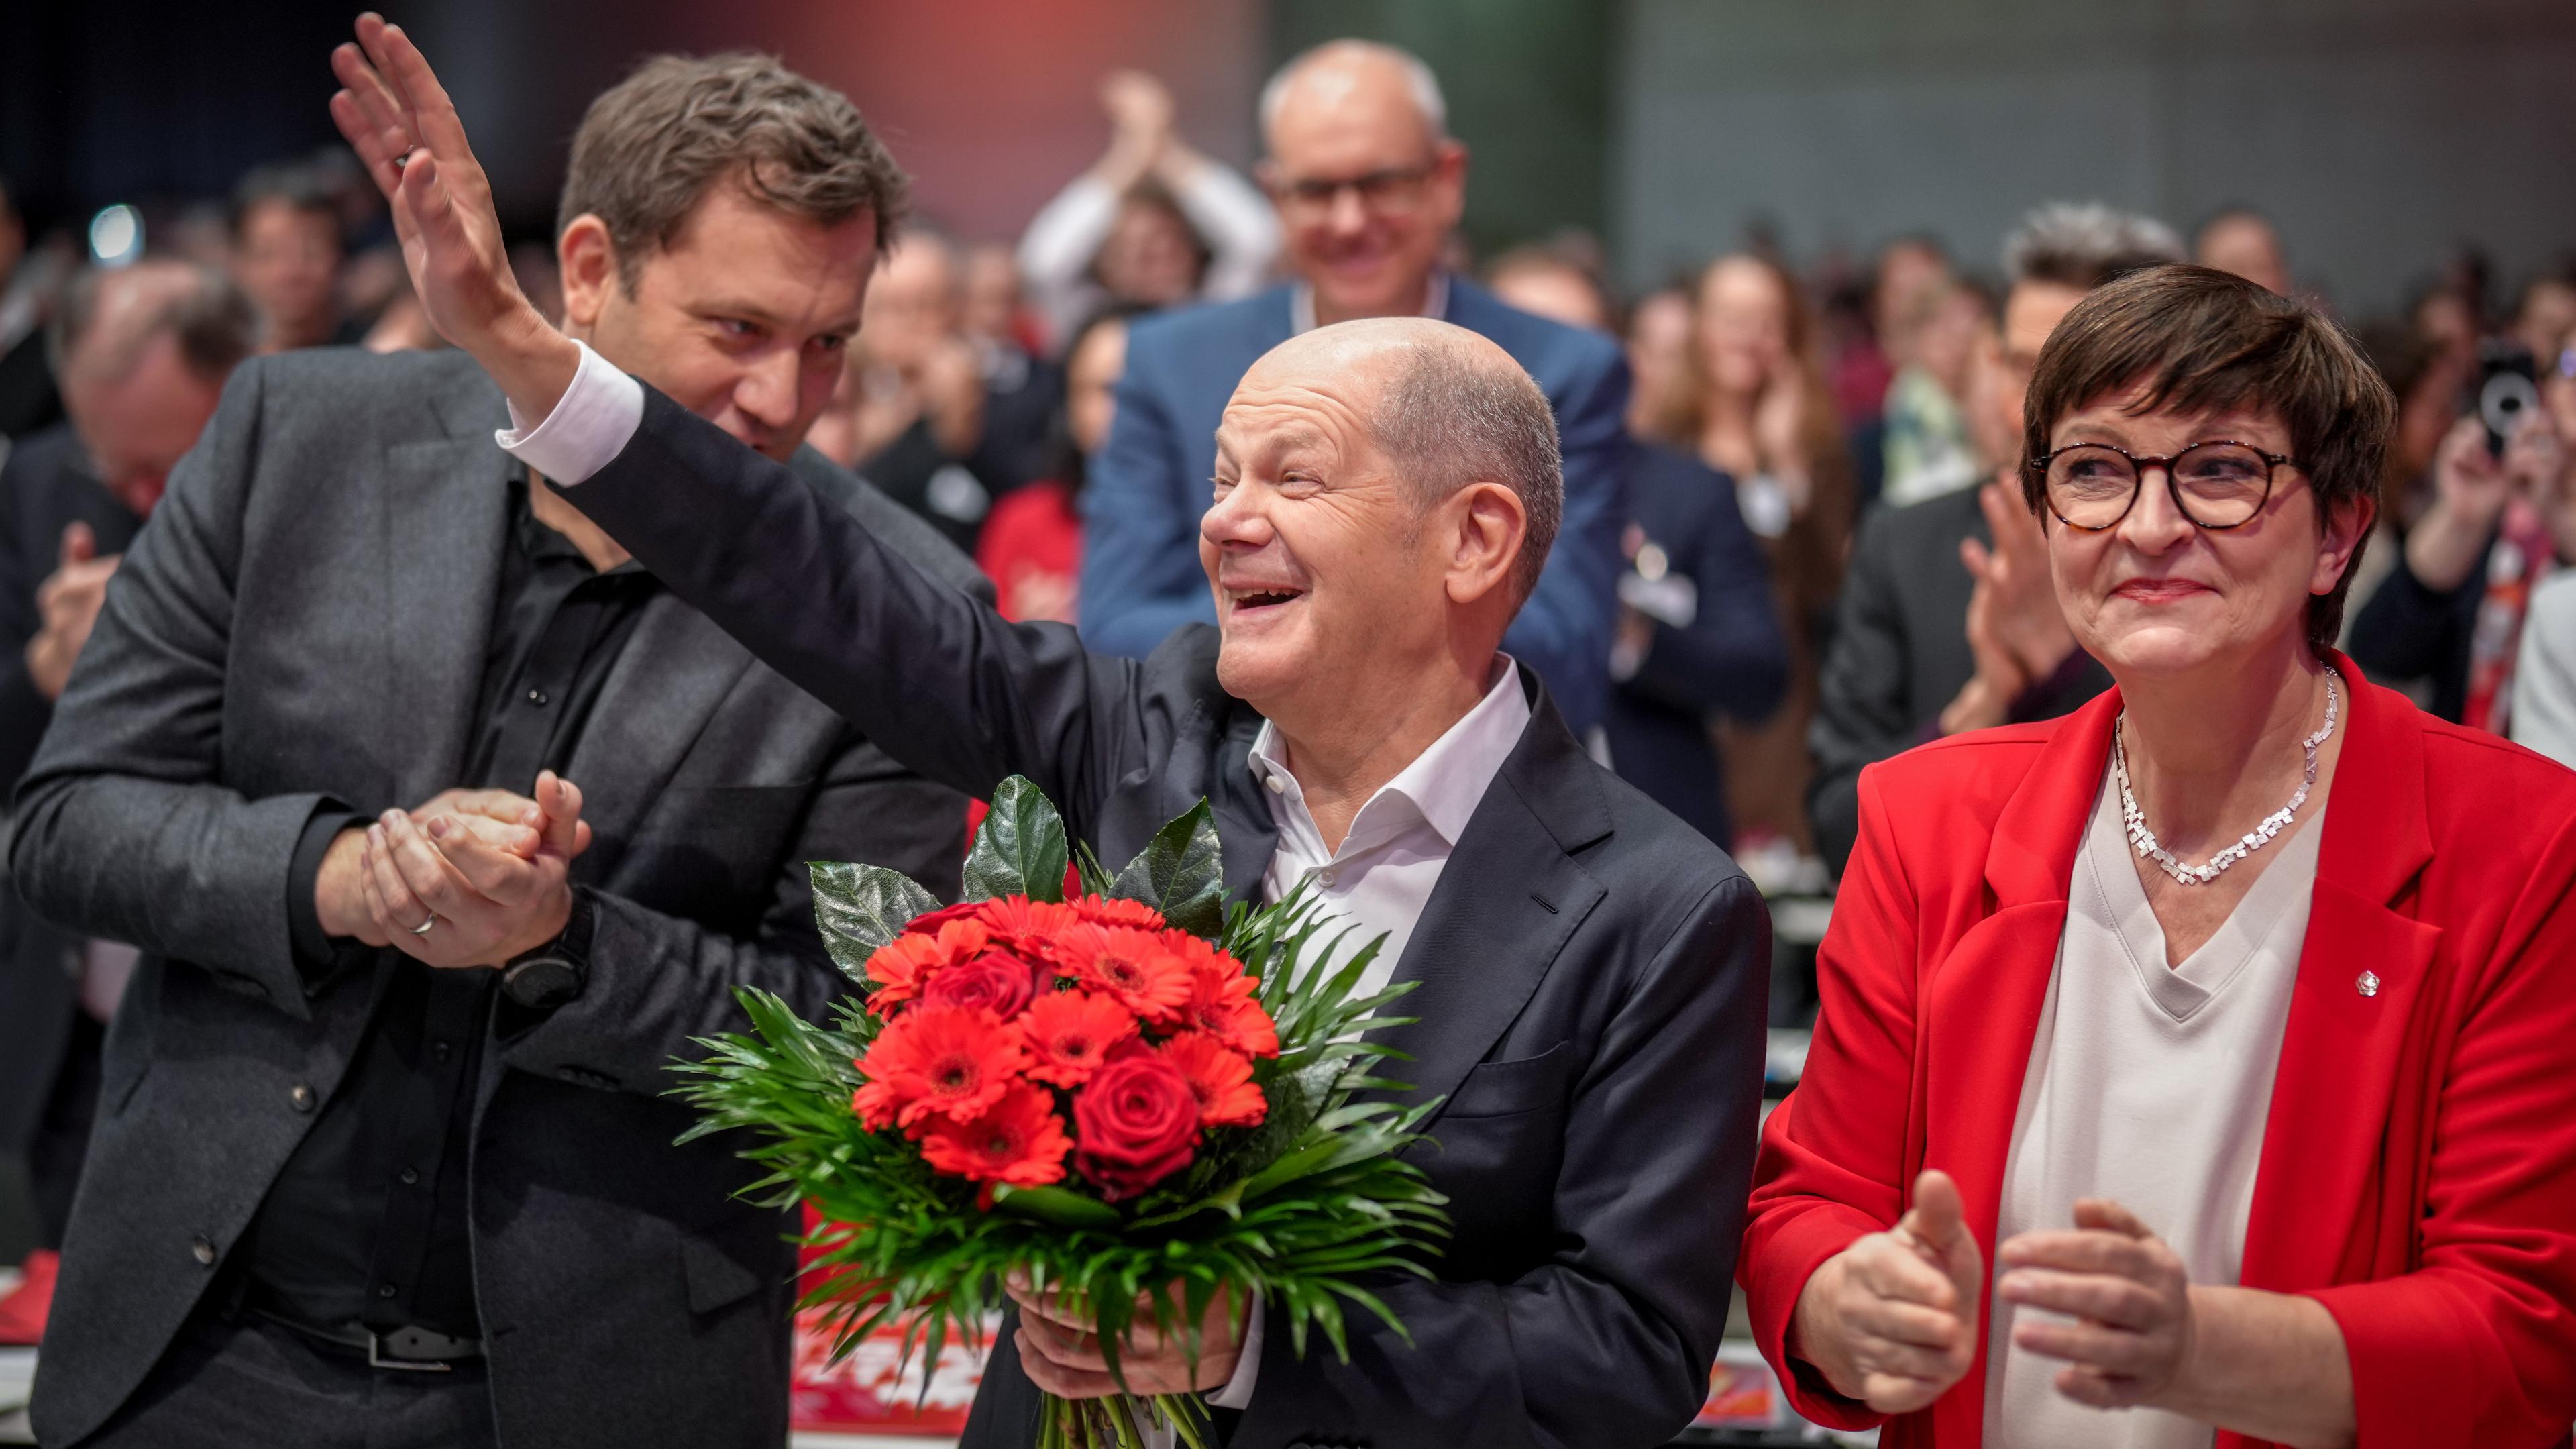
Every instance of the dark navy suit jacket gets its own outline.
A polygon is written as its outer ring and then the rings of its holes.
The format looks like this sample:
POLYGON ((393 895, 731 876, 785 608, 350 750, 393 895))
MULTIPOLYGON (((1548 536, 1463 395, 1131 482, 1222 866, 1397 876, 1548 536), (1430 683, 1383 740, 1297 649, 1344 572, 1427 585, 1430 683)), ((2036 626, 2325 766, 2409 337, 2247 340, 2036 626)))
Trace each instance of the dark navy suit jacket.
MULTIPOLYGON (((1233 389, 1255 360, 1292 336, 1292 286, 1283 286, 1240 301, 1189 308, 1138 322, 1132 331, 1111 434, 1091 469, 1083 499, 1086 533, 1080 609, 1082 638, 1094 649, 1143 659, 1184 623, 1214 622, 1213 605, 1198 553, 1199 520, 1209 504, 1215 465, 1214 432, 1233 389)), ((1517 311, 1465 279, 1449 280, 1445 320, 1484 335, 1508 351, 1542 387, 1555 413, 1564 455, 1565 504, 1562 525, 1538 585, 1504 640, 1505 649, 1538 670, 1570 724, 1580 732, 1601 718, 1632 448, 1623 426, 1631 380, 1622 352, 1612 340, 1517 311)))
POLYGON ((1760 723, 1778 707, 1788 686, 1788 650, 1765 556, 1741 516, 1733 480, 1687 453, 1661 446, 1645 446, 1632 479, 1631 510, 1644 538, 1664 551, 1669 569, 1694 584, 1698 607, 1687 627, 1658 622, 1636 672, 1613 690, 1603 724, 1614 770, 1723 848, 1732 844, 1723 768, 1709 729, 1709 715, 1723 713, 1745 723, 1760 723))

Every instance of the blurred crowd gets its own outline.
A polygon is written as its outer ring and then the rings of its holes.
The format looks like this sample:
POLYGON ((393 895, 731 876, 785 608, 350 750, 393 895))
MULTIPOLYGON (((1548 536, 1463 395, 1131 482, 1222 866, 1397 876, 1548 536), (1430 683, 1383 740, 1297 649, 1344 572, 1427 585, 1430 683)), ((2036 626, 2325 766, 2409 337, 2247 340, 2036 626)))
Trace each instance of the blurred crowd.
MULTIPOLYGON (((2287 293, 2301 289, 2293 246, 2257 208, 2228 208, 2191 232, 2085 200, 2042 199, 2005 237, 1897 236, 1863 260, 1836 251, 1801 265, 1765 236, 1632 296, 1614 285, 1598 240, 1572 231, 1475 258, 1440 193, 1466 185, 1464 153, 1447 139, 1436 79, 1415 63, 1388 84, 1264 99, 1265 160, 1246 177, 1190 144, 1161 81, 1124 70, 1099 87, 1108 144, 1012 237, 965 238, 918 220, 883 261, 839 386, 808 442, 915 511, 980 562, 1012 617, 1070 620, 1117 646, 1121 622, 1086 606, 1084 544, 1107 506, 1088 489, 1118 425, 1130 338, 1177 310, 1290 286, 1302 320, 1449 305, 1449 289, 1481 286, 1509 307, 1620 343, 1630 377, 1618 474, 1617 623, 1593 682, 1550 681, 1612 766, 1731 849, 1775 892, 1826 891, 1849 848, 1859 768, 1935 735, 2063 713, 2105 684, 2056 617, 2035 522, 2019 499, 2020 394, 2049 329, 2089 288, 2146 264, 2192 259, 2287 293)), ((347 344, 383 351, 440 345, 413 299, 381 200, 349 157, 336 149, 253 170, 225 201, 166 211, 121 255, 68 228, 33 237, 0 189, 0 433, 13 450, 0 506, 0 601, 24 646, 14 699, 24 720, 61 687, 120 549, 205 421, 231 362, 252 352, 347 344)), ((2354 660, 2440 714, 2576 758, 2576 586, 2548 587, 2560 559, 2576 558, 2576 269, 2500 281, 2474 250, 2442 260, 2400 313, 2345 317, 2402 401, 2403 422, 2345 633, 2354 660)), ((531 297, 560 298, 551 246, 530 239, 512 257, 531 297)))

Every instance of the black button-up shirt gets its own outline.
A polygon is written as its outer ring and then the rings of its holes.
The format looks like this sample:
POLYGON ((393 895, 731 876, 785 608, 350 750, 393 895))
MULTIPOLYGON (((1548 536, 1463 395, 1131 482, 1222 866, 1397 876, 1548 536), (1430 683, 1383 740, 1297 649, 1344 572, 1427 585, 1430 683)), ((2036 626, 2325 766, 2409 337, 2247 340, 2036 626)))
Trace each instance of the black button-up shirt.
MULTIPOLYGON (((314 1325, 419 1326, 461 1337, 478 1334, 469 1245, 467 1171, 476 1083, 495 1013, 497 973, 488 969, 432 969, 394 950, 324 938, 312 901, 321 858, 341 829, 365 827, 369 817, 326 807, 307 826, 289 880, 299 964, 308 976, 354 970, 370 974, 390 956, 381 994, 343 1080, 265 1198, 249 1232, 246 1265, 252 1290, 271 1307, 314 1325)), ((563 535, 535 519, 523 476, 513 483, 507 547, 477 701, 477 724, 459 784, 530 792, 539 770, 566 768, 598 695, 659 584, 636 563, 598 572, 563 535)))

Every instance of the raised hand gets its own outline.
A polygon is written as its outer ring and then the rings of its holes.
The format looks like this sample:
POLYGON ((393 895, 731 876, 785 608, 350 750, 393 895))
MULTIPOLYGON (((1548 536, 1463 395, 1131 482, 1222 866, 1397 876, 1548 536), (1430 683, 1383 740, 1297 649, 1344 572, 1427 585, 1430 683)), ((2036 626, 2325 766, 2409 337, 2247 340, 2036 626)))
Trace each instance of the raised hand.
POLYGON ((58 699, 95 623, 108 584, 122 556, 97 557, 95 536, 87 524, 76 522, 67 525, 60 541, 57 570, 40 584, 36 597, 42 625, 26 646, 24 656, 32 685, 48 700, 58 699))
POLYGON ((332 66, 343 88, 330 99, 332 117, 390 204, 407 267, 420 303, 440 335, 477 358, 531 424, 549 415, 577 370, 579 350, 528 303, 515 281, 485 174, 471 151, 458 112, 421 53, 401 28, 370 12, 358 18, 356 44, 344 43, 333 51, 332 66))
POLYGON ((1984 1270, 1980 1249, 1963 1219, 1961 1199, 1951 1178, 1936 1169, 1917 1178, 1913 1205, 1891 1232, 1866 1235, 1817 1269, 1794 1309, 1790 1354, 1817 1367, 1834 1391, 1882 1413, 1899 1414, 1926 1408, 1963 1378, 1975 1361, 1984 1270))

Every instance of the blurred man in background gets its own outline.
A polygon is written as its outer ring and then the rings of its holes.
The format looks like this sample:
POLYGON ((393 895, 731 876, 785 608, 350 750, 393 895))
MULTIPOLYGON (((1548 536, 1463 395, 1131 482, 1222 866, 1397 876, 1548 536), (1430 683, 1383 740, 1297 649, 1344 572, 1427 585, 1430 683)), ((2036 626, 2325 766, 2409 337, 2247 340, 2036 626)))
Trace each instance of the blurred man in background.
MULTIPOLYGON (((66 290, 49 339, 71 418, 25 439, 0 472, 0 627, 19 649, 0 669, 0 774, 13 788, 32 756, 87 639, 120 556, 158 500, 168 472, 197 439, 231 370, 254 346, 259 325, 248 299, 220 273, 187 262, 147 261, 121 270, 86 271, 66 290)), ((31 918, 11 889, 0 906, 0 1154, 22 1158, 34 1201, 40 1247, 59 1248, 95 1112, 105 1031, 136 960, 132 947, 63 933, 31 918)))
POLYGON ((1140 321, 1132 331, 1113 429, 1084 498, 1087 538, 1081 607, 1084 638, 1099 650, 1144 657, 1183 623, 1214 621, 1213 601, 1199 563, 1199 522, 1209 503, 1216 425, 1236 381, 1269 348, 1318 325, 1365 317, 1429 315, 1484 334, 1506 349, 1546 391, 1562 437, 1566 497, 1564 525, 1535 592, 1512 626, 1503 647, 1540 671, 1578 731, 1598 722, 1605 689, 1630 446, 1624 427, 1629 371, 1615 342, 1511 309, 1440 262, 1464 206, 1468 150, 1448 133, 1438 83, 1418 58, 1389 46, 1347 41, 1330 43, 1291 61, 1264 89, 1260 112, 1269 155, 1260 172, 1278 212, 1297 282, 1242 300, 1140 321))
POLYGON ((2233 274, 2281 295, 2290 295, 2292 285, 2284 250, 2275 227, 2265 215, 2250 208, 2238 207, 2222 211, 2202 225, 2194 241, 2193 258, 2198 264, 2233 274))
POLYGON ((301 165, 280 165, 251 171, 236 189, 229 222, 233 275, 258 307, 266 329, 264 352, 360 341, 357 331, 343 328, 338 282, 344 251, 340 202, 322 176, 301 165))
POLYGON ((866 297, 863 327, 850 345, 847 368, 814 434, 815 447, 930 523, 961 550, 972 550, 998 488, 974 466, 987 428, 987 396, 975 348, 962 330, 964 298, 960 256, 950 239, 926 228, 913 228, 887 251, 866 297))
POLYGON ((2006 244, 2007 292, 1999 348, 1983 361, 1973 409, 1995 480, 1916 505, 1875 511, 1859 529, 1808 740, 1818 765, 1807 800, 1819 852, 1838 873, 1857 833, 1859 773, 1866 765, 1942 735, 2065 713, 2108 687, 2108 675, 2076 646, 2058 608, 2038 523, 2022 500, 2019 451, 2022 399, 2042 344, 2088 290, 2135 269, 2180 260, 2180 241, 2160 223, 2098 205, 2055 204, 2034 211, 2006 244))

